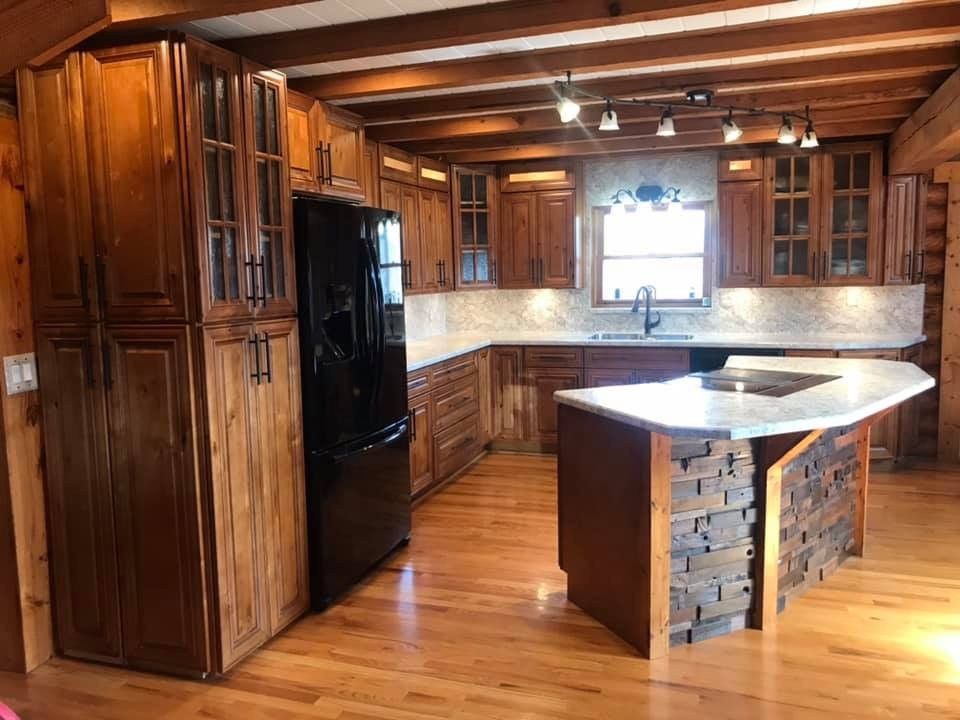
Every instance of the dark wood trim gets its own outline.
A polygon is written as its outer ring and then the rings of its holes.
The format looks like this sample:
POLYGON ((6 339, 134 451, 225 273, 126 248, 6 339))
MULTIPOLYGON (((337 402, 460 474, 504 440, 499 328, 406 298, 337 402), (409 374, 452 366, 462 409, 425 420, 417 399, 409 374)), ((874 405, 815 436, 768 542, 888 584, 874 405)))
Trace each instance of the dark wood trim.
POLYGON ((956 70, 892 135, 889 144, 889 174, 922 173, 930 171, 940 164, 951 160, 960 153, 960 70, 956 70))

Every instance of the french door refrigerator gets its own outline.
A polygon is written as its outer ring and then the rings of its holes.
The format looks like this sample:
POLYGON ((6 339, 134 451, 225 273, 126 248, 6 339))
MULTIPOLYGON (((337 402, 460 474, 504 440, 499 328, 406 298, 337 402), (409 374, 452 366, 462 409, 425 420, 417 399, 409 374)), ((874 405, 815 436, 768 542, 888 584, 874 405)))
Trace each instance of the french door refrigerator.
POLYGON ((294 199, 296 256, 307 479, 307 499, 312 605, 317 610, 325 608, 410 536, 411 508, 409 469, 409 424, 407 400, 403 276, 399 214, 393 212, 298 197, 294 199))

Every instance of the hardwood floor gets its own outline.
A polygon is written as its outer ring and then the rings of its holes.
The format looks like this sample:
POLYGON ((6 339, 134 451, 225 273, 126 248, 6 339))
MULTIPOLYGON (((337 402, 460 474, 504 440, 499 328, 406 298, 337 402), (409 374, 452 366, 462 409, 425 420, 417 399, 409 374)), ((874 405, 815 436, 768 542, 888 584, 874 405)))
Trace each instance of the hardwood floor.
POLYGON ((745 631, 672 650, 667 659, 648 663, 565 599, 565 578, 556 565, 554 459, 494 454, 416 510, 413 541, 386 568, 325 614, 306 617, 222 680, 203 684, 56 659, 26 677, 0 674, 0 696, 27 720, 52 718, 117 719, 220 718, 234 720, 332 718, 343 720, 436 718, 478 719, 607 718, 733 719, 960 718, 960 472, 909 470, 872 476, 866 557, 852 560, 782 614, 776 634, 745 631))

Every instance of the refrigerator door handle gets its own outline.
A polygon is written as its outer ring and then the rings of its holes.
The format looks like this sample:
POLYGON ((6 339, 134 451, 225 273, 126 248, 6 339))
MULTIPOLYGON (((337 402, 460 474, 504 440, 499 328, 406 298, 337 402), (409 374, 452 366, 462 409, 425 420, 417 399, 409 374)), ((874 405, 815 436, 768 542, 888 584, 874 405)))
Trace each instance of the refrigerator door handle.
POLYGON ((333 453, 329 456, 334 464, 339 464, 353 457, 373 451, 389 445, 404 436, 408 431, 408 426, 405 421, 386 437, 380 438, 359 447, 354 447, 338 453, 333 453))

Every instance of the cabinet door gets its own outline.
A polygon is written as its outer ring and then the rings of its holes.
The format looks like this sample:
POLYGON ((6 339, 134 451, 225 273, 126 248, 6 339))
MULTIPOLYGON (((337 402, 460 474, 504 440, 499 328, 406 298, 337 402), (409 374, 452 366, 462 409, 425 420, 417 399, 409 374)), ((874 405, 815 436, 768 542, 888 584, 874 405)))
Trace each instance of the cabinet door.
POLYGON ((234 325, 204 331, 204 356, 206 376, 207 412, 216 563, 221 669, 226 670, 268 639, 268 624, 265 593, 267 587, 264 560, 263 528, 259 524, 264 514, 261 505, 260 461, 257 443, 256 392, 256 346, 251 325, 234 325))
MULTIPOLYGON (((896 408, 871 425, 871 458, 884 459, 899 456, 899 417, 900 409, 896 408)), ((898 350, 858 350, 854 351, 838 351, 838 357, 845 358, 860 358, 890 360, 899 360, 900 356, 898 350)))
POLYGON ((537 260, 536 213, 536 195, 532 193, 502 193, 501 198, 501 227, 499 251, 500 270, 499 287, 504 288, 537 288, 537 260))
POLYGON ((528 439, 551 445, 558 441, 558 413, 557 404, 553 397, 554 392, 582 387, 583 383, 582 372, 578 369, 538 368, 527 371, 527 399, 528 439))
POLYGON ((320 103, 321 136, 321 174, 323 178, 321 192, 326 195, 347 199, 362 201, 364 197, 363 177, 364 169, 363 159, 365 140, 362 118, 332 105, 320 103))
POLYGON ((493 171, 481 172, 457 167, 454 172, 454 182, 452 211, 453 217, 452 224, 457 288, 473 288, 496 287, 496 241, 497 237, 496 214, 496 194, 497 182, 493 171))
POLYGON ((492 384, 491 351, 489 347, 476 352, 478 394, 481 435, 482 443, 487 444, 493 435, 492 384))
POLYGON ((886 284, 910 284, 917 273, 919 263, 916 213, 917 209, 918 176, 914 175, 888 176, 886 186, 885 247, 884 280, 886 284))
POLYGON ((882 243, 881 235, 883 183, 882 174, 883 154, 881 145, 867 144, 858 146, 834 146, 824 155, 823 176, 823 223, 821 234, 820 283, 830 285, 860 285, 877 283, 880 278, 882 243))
POLYGON ((295 303, 292 210, 286 116, 282 109, 286 106, 286 79, 282 73, 266 70, 245 60, 243 66, 243 88, 247 157, 247 185, 249 189, 249 223, 250 253, 253 259, 256 316, 291 315, 295 313, 295 303))
POLYGON ((420 189, 415 191, 418 195, 419 235, 419 256, 421 263, 420 279, 421 283, 420 289, 426 292, 437 292, 441 289, 442 273, 439 236, 440 232, 439 224, 441 219, 437 217, 437 204, 434 199, 436 193, 432 190, 420 189))
POLYGON ((491 348, 493 392, 493 435, 496 440, 525 440, 524 424, 525 402, 522 348, 491 348))
POLYGON ((59 649, 64 655, 110 662, 122 662, 119 593, 111 479, 107 449, 107 429, 100 338, 95 328, 37 328, 38 371, 43 388, 41 398, 43 402, 48 533, 56 629, 59 649))
POLYGON ((755 287, 761 285, 762 199, 762 181, 721 182, 718 187, 719 227, 718 237, 719 245, 719 283, 721 287, 755 287))
POLYGON ((257 291, 256 264, 249 238, 244 155, 245 150, 241 98, 241 62, 237 55, 192 39, 187 44, 188 141, 193 161, 192 183, 195 231, 202 317, 208 321, 251 317, 258 297, 257 291))
POLYGON ((286 112, 291 186, 293 190, 319 193, 321 175, 319 162, 320 148, 320 115, 319 102, 313 98, 288 90, 286 112))
POLYGON ((539 257, 539 283, 542 288, 574 288, 576 281, 576 226, 575 191, 571 190, 538 193, 536 199, 537 211, 536 232, 539 257))
POLYGON ((79 55, 69 55, 64 64, 35 70, 21 69, 19 76, 20 129, 22 139, 30 261, 35 320, 39 323, 92 321, 98 316, 98 301, 95 284, 92 280, 95 253, 90 202, 89 171, 83 122, 79 55))
POLYGON ((450 196, 448 192, 434 192, 433 195, 435 224, 436 228, 434 239, 436 255, 440 263, 440 290, 446 292, 455 290, 455 268, 453 258, 453 242, 451 222, 450 196))
POLYGON ((433 416, 431 399, 428 394, 415 399, 411 399, 410 404, 413 432, 410 445, 410 462, 411 492, 414 496, 433 484, 434 476, 433 447, 433 416))
POLYGON ((206 603, 199 510, 200 502, 194 442, 193 381, 190 365, 192 350, 187 328, 139 328, 114 327, 107 332, 107 397, 110 426, 110 455, 114 485, 118 556, 121 573, 122 623, 125 655, 132 666, 195 673, 210 671, 206 629, 206 603))
POLYGON ((591 388, 596 387, 616 386, 632 384, 636 382, 634 370, 624 369, 587 369, 585 377, 585 387, 591 388))
POLYGON ((272 636, 302 615, 309 606, 305 480, 298 333, 296 320, 283 320, 270 323, 258 323, 255 329, 260 335, 261 366, 266 373, 258 389, 258 427, 262 477, 264 546, 266 561, 266 585, 264 589, 268 599, 270 630, 272 636))
POLYGON ((184 222, 179 143, 180 127, 176 118, 177 86, 174 77, 170 43, 159 42, 90 52, 83 55, 84 98, 89 142, 94 223, 99 255, 100 296, 105 318, 110 321, 183 320, 187 318, 184 243, 184 222))
POLYGON ((364 144, 363 163, 363 174, 364 206, 380 207, 380 191, 379 160, 377 142, 366 140, 364 144))
POLYGON ((773 153, 764 159, 765 182, 764 193, 764 226, 762 251, 764 267, 763 284, 779 286, 809 286, 817 283, 819 239, 819 191, 817 187, 820 180, 820 156, 813 154, 791 154, 773 153))
POLYGON ((421 268, 420 228, 419 217, 420 201, 419 192, 414 188, 388 180, 382 180, 380 189, 381 195, 381 205, 385 209, 400 213, 403 263, 403 280, 406 290, 415 292, 422 287, 420 278, 421 268))

